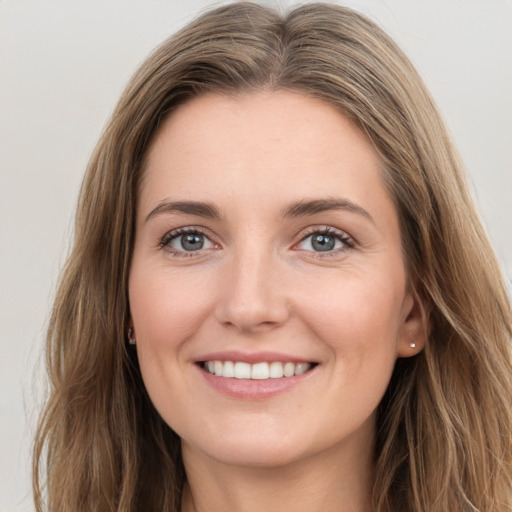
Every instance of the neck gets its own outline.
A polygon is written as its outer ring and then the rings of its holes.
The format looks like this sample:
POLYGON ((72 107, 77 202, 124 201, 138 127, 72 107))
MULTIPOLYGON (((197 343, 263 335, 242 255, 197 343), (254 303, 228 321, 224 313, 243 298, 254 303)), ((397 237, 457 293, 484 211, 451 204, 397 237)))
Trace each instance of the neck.
POLYGON ((183 457, 187 475, 187 482, 183 493, 182 512, 214 512, 226 510, 235 510, 239 512, 281 512, 286 509, 296 512, 371 512, 370 494, 373 468, 373 446, 370 442, 363 452, 350 446, 331 447, 325 452, 283 465, 270 467, 243 467, 230 465, 211 458, 206 455, 197 453, 191 448, 183 445, 183 457))

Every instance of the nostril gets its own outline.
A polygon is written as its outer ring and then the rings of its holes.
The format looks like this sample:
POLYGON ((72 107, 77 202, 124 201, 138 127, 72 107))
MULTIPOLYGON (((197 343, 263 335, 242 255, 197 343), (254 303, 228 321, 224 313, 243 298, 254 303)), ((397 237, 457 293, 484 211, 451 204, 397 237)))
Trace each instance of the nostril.
POLYGON ((257 258, 244 252, 239 258, 242 262, 238 261, 233 268, 233 272, 222 280, 218 292, 216 308, 216 316, 219 322, 227 327, 233 326, 242 332, 248 332, 266 330, 273 328, 285 322, 289 315, 288 308, 283 291, 286 288, 271 278, 275 268, 257 258))

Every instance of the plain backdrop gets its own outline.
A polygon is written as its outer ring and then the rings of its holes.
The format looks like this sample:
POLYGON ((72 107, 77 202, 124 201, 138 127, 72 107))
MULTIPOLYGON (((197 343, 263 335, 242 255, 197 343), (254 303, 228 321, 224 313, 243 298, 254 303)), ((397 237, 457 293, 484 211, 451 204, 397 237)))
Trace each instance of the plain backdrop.
MULTIPOLYGON (((59 271, 63 265, 72 233, 74 207, 84 168, 92 149, 128 78, 152 48, 206 7, 217 3, 204 0, 163 1, 139 0, 72 0, 52 1, 0 0, 0 512, 31 511, 30 446, 43 385, 41 355, 43 338, 59 271)), ((512 6, 510 0, 365 0, 342 2, 364 12, 388 30, 409 54, 433 93, 458 146, 471 176, 475 197, 505 273, 512 277, 512 6)), ((274 0, 273 5, 286 6, 293 2, 274 0)))

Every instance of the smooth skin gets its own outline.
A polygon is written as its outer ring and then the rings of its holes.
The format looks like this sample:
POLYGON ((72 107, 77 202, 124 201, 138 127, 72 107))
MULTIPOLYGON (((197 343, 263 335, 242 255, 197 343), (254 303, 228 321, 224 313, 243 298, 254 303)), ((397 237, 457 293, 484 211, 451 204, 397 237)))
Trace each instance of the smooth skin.
POLYGON ((298 93, 261 91, 234 95, 206 94, 183 104, 164 122, 150 148, 138 204, 135 245, 129 283, 131 317, 143 379, 155 408, 182 439, 183 458, 188 477, 182 504, 185 512, 226 511, 369 512, 373 465, 376 409, 388 385, 396 358, 414 356, 422 349, 425 332, 420 306, 414 298, 403 258, 398 214, 383 181, 383 164, 368 138, 334 107, 298 93), (279 353, 317 364, 294 387, 260 400, 229 396, 211 386, 198 363, 207 353, 233 351, 244 354, 279 353))

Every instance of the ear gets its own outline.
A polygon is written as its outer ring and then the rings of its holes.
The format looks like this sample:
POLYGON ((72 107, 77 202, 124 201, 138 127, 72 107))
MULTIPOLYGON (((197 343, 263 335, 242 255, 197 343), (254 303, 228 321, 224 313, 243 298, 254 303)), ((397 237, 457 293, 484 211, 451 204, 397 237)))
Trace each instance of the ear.
POLYGON ((428 338, 430 327, 429 314, 430 312, 425 301, 419 296, 415 290, 411 287, 404 301, 404 318, 397 346, 397 357, 401 358, 414 356, 423 350, 428 338))
POLYGON ((130 317, 128 324, 127 335, 128 341, 130 345, 135 345, 136 343, 136 338, 134 324, 132 319, 130 317))

